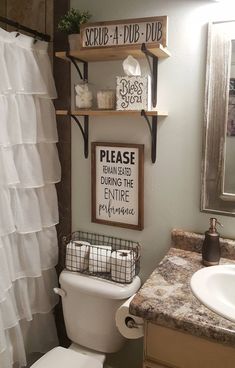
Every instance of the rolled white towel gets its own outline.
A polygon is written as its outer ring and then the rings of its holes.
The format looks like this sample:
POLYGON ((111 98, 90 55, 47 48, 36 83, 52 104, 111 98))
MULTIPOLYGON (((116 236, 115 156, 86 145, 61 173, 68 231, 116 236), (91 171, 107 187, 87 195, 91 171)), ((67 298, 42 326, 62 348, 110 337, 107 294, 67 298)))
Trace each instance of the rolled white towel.
POLYGON ((111 268, 110 260, 112 248, 111 246, 99 245, 92 245, 90 246, 89 259, 89 272, 102 272, 106 273, 110 272, 111 268))
POLYGON ((125 250, 119 249, 121 250, 114 251, 111 256, 111 276, 112 280, 119 282, 126 283, 130 283, 135 275, 135 255, 134 251, 130 250, 125 250))
POLYGON ((88 268, 88 264, 89 250, 90 243, 83 241, 72 241, 66 245, 66 267, 68 270, 75 271, 83 271, 87 269, 88 268))

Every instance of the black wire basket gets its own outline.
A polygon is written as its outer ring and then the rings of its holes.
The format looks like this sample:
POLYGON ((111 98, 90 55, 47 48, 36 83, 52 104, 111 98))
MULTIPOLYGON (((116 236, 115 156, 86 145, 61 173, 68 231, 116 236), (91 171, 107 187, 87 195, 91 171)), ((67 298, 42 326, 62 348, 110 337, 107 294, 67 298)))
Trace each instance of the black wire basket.
POLYGON ((114 281, 120 283, 131 283, 135 275, 139 274, 140 268, 140 244, 136 242, 115 237, 82 231, 76 231, 63 238, 64 254, 63 265, 67 270, 86 274, 114 281))

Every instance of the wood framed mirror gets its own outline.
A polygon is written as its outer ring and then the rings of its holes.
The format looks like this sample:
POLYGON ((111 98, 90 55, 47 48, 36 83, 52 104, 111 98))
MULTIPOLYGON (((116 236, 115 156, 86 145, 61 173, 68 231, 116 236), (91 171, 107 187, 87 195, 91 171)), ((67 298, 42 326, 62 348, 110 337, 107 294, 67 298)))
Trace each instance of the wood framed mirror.
POLYGON ((235 159, 235 91, 233 91, 235 74, 235 20, 231 21, 217 22, 209 23, 208 34, 207 67, 206 76, 205 107, 203 139, 202 182, 201 205, 201 210, 206 212, 217 213, 223 215, 235 216, 235 162, 232 161, 235 159))

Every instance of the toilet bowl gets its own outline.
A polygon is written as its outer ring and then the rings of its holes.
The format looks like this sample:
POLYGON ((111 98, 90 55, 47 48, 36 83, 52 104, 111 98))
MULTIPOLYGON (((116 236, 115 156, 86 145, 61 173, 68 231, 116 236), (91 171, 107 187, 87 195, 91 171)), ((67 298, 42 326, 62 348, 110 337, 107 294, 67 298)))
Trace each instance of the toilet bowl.
POLYGON ((139 277, 137 275, 130 284, 121 284, 110 281, 89 276, 65 270, 61 273, 59 281, 62 288, 55 291, 62 297, 62 304, 66 330, 68 336, 72 342, 69 348, 57 347, 48 352, 32 365, 31 368, 52 368, 50 367, 62 368, 66 367, 71 368, 102 368, 105 360, 105 353, 115 353, 121 349, 126 339, 121 335, 116 326, 115 319, 115 315, 118 308, 128 299, 137 292, 141 284, 139 277))

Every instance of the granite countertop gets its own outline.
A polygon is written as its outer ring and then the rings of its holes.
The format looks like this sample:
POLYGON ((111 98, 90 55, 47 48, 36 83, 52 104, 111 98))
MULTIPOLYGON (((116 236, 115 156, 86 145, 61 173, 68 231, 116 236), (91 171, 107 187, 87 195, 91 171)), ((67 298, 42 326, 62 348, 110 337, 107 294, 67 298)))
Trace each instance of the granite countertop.
MULTIPOLYGON (((130 305, 130 312, 134 315, 142 317, 147 320, 166 327, 175 329, 201 337, 205 337, 220 343, 235 346, 235 323, 221 317, 200 303, 196 297, 192 294, 190 286, 190 281, 192 274, 202 267, 201 258, 201 254, 193 251, 188 251, 183 249, 171 248, 168 253, 158 266, 133 299, 130 305)), ((235 263, 234 260, 221 258, 220 264, 235 263)))

